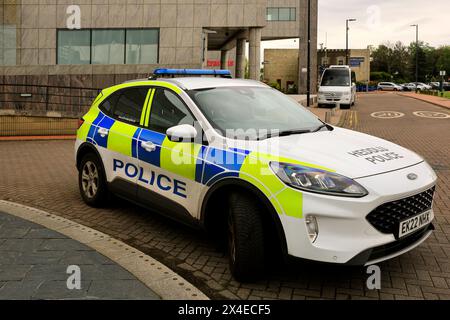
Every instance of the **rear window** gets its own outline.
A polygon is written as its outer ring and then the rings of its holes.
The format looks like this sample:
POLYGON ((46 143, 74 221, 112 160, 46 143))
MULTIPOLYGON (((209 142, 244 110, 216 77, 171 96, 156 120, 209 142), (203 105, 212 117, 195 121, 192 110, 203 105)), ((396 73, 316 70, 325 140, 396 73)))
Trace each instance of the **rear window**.
POLYGON ((321 86, 349 86, 351 85, 351 81, 350 74, 349 70, 343 69, 326 69, 324 72, 322 79, 321 86))
POLYGON ((146 98, 149 88, 142 87, 140 88, 135 88, 127 89, 122 91, 113 110, 113 114, 115 118, 134 125, 138 125, 139 124, 142 111, 146 98))

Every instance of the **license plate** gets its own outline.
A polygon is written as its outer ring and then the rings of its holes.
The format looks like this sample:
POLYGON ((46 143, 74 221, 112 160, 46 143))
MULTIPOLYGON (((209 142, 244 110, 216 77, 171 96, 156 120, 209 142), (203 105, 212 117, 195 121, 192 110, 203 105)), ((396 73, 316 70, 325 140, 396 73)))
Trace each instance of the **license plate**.
POLYGON ((434 217, 433 212, 434 211, 430 210, 403 221, 401 223, 400 221, 399 232, 399 238, 401 238, 414 232, 420 229, 428 224, 432 221, 434 217))

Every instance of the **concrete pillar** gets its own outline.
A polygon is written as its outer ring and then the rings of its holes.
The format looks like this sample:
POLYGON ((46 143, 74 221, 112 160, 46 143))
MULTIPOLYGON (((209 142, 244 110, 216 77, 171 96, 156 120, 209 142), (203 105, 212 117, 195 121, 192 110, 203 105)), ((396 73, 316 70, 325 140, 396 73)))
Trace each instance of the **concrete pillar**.
POLYGON ((262 28, 250 28, 249 31, 249 78, 255 80, 260 80, 261 58, 261 42, 262 28))
POLYGON ((236 78, 241 78, 241 79, 245 78, 245 58, 246 60, 245 54, 245 50, 246 40, 247 39, 243 38, 241 39, 237 39, 236 50, 236 78))
MULTIPOLYGON (((297 19, 299 20, 300 24, 299 55, 299 94, 306 94, 307 90, 307 73, 302 71, 307 69, 307 63, 308 29, 308 0, 300 0, 300 8, 297 19)), ((318 70, 317 47, 317 40, 318 18, 317 14, 318 10, 318 0, 311 0, 311 50, 310 54, 311 68, 311 94, 317 94, 318 70)))
POLYGON ((224 70, 228 69, 228 50, 221 50, 221 54, 220 69, 224 70))

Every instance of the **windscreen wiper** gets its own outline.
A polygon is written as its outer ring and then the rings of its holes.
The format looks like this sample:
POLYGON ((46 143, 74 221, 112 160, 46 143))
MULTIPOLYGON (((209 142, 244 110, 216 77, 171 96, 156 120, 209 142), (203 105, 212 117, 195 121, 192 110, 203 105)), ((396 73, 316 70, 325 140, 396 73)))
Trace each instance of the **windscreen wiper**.
POLYGON ((333 131, 334 129, 334 127, 326 123, 319 119, 322 123, 322 125, 321 125, 317 128, 316 129, 311 131, 313 133, 317 132, 323 129, 323 128, 327 128, 328 131, 333 131))
POLYGON ((274 137, 280 137, 293 135, 310 133, 312 132, 311 130, 307 130, 301 129, 303 130, 288 130, 277 132, 269 133, 258 138, 257 140, 263 140, 268 139, 274 137))

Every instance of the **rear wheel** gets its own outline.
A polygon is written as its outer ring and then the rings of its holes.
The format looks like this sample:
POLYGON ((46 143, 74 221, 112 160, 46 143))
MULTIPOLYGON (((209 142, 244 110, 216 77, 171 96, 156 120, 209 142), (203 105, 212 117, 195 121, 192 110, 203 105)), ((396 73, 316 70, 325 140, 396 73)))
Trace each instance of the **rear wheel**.
POLYGON ((89 205, 95 207, 99 207, 105 205, 108 195, 108 191, 107 189, 105 175, 100 161, 96 155, 91 152, 83 157, 80 167, 79 172, 79 187, 81 195, 84 201, 89 205))
POLYGON ((257 280, 263 274, 264 268, 264 231, 262 217, 262 210, 255 199, 246 195, 236 194, 231 195, 229 202, 228 229, 228 248, 230 263, 230 270, 236 280, 244 282, 257 280))

